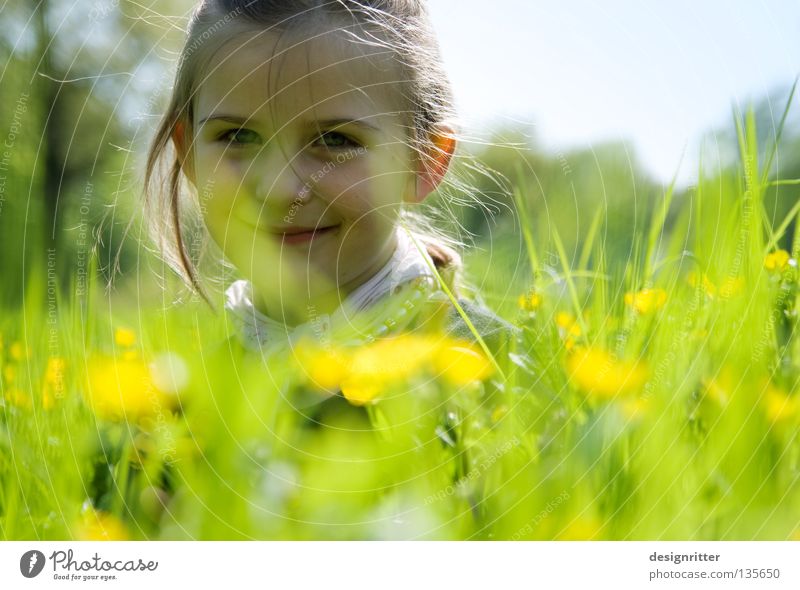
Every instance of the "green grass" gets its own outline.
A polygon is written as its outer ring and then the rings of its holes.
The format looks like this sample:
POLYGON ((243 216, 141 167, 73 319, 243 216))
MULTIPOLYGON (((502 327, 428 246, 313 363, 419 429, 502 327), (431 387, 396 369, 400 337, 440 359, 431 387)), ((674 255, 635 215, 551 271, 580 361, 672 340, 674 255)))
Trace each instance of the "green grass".
MULTIPOLYGON (((538 308, 521 310, 508 297, 501 310, 523 330, 506 370, 483 382, 455 388, 439 375, 421 374, 390 384, 366 414, 368 429, 355 413, 344 413, 318 429, 302 428, 303 417, 281 395, 279 383, 298 381, 291 363, 264 364, 260 358, 230 354, 224 320, 195 304, 158 310, 114 307, 108 313, 94 271, 85 300, 59 298, 56 316, 29 303, 22 313, 2 315, 0 438, 0 536, 5 539, 63 539, 107 536, 148 539, 788 539, 800 536, 799 406, 800 346, 796 335, 800 238, 795 232, 788 264, 769 270, 764 259, 786 241, 800 211, 797 206, 774 227, 765 221, 764 196, 768 186, 795 186, 797 179, 769 179, 777 144, 758 146, 753 113, 736 118, 741 159, 737 168, 702 176, 686 197, 677 200, 671 185, 652 209, 647 228, 637 229, 626 265, 615 263, 606 253, 615 236, 608 234, 602 207, 591 213, 589 229, 572 256, 555 226, 548 244, 526 202, 534 187, 522 183, 513 189, 532 281, 514 286, 514 298, 531 288, 542 297, 538 308), (91 411, 86 395, 127 396, 126 411, 139 402, 139 418, 122 419, 91 411), (662 289, 666 300, 635 310, 625 294, 662 289), (160 394, 154 393, 139 368, 157 360, 160 394), (64 375, 45 377, 49 357, 64 358, 64 375), (121 325, 132 329, 137 341, 128 344, 114 333, 121 325), (97 355, 114 378, 92 373, 97 355), (552 247, 558 256, 554 267, 541 256, 552 247)), ((33 284, 29 291, 44 294, 47 284, 33 284)))

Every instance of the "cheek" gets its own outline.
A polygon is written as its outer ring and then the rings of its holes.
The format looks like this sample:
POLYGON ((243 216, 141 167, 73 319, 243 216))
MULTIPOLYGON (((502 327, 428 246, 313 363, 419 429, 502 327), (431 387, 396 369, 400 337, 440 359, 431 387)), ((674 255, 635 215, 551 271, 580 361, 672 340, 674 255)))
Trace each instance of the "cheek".
POLYGON ((395 169, 382 169, 378 166, 358 163, 351 163, 347 169, 337 170, 335 174, 330 174, 320 182, 319 187, 333 208, 337 209, 343 216, 356 219, 367 215, 392 216, 396 213, 402 200, 409 176, 395 169))
POLYGON ((233 196, 237 190, 241 190, 241 184, 244 177, 242 164, 228 157, 226 158, 220 150, 215 149, 204 146, 198 146, 195 151, 195 167, 198 181, 197 186, 198 193, 202 199, 203 194, 217 198, 221 196, 233 196))
POLYGON ((230 223, 230 209, 229 204, 222 199, 214 195, 210 195, 207 199, 202 209, 205 224, 213 238, 219 243, 225 231, 226 226, 230 223))
POLYGON ((201 211, 208 227, 223 227, 231 221, 230 217, 238 199, 236 191, 241 191, 241 180, 233 171, 225 170, 221 166, 214 170, 213 166, 207 166, 205 178, 198 174, 197 192, 201 211))
POLYGON ((240 212, 236 212, 236 204, 243 199, 236 197, 233 191, 226 190, 218 184, 213 191, 207 194, 205 201, 201 201, 201 209, 205 225, 211 238, 229 256, 244 249, 251 249, 256 229, 242 220, 247 218, 240 212))

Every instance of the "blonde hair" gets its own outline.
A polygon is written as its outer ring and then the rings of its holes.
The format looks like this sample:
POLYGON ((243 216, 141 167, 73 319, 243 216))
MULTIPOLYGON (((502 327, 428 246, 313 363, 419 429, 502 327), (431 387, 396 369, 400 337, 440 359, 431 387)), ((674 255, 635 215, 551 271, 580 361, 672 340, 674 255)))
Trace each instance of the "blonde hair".
MULTIPOLYGON (((210 242, 202 220, 202 210, 198 195, 184 195, 180 189, 184 163, 176 145, 169 149, 176 133, 188 132, 193 128, 194 108, 193 100, 201 73, 222 45, 235 33, 266 29, 284 33, 307 32, 308 28, 333 25, 356 43, 390 49, 401 72, 399 94, 406 102, 410 116, 409 145, 423 161, 442 149, 431 141, 431 133, 443 134, 438 126, 444 123, 457 130, 452 92, 423 0, 202 0, 193 11, 188 27, 186 42, 179 58, 175 81, 167 109, 159 123, 147 153, 144 180, 144 209, 148 228, 167 264, 181 276, 187 286, 211 304, 200 279, 200 267, 206 256, 210 242)), ((464 244, 438 228, 434 220, 437 216, 453 221, 452 212, 420 204, 425 214, 403 208, 400 213, 402 222, 422 241, 442 277, 457 297, 463 289, 473 289, 464 281, 462 259, 458 251, 464 244)), ((458 181, 449 183, 459 190, 458 181)))

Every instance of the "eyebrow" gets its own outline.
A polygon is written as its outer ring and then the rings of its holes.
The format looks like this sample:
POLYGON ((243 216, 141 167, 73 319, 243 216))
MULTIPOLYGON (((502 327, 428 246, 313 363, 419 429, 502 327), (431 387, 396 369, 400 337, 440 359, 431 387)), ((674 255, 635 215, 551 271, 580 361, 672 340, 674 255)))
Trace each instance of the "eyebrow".
MULTIPOLYGON (((337 127, 347 125, 352 125, 363 128, 370 131, 379 132, 380 130, 376 127, 362 119, 342 118, 335 118, 316 121, 320 127, 337 127)), ((222 121, 234 124, 253 124, 254 119, 231 115, 223 115, 211 115, 200 120, 199 126, 211 121, 222 121)))

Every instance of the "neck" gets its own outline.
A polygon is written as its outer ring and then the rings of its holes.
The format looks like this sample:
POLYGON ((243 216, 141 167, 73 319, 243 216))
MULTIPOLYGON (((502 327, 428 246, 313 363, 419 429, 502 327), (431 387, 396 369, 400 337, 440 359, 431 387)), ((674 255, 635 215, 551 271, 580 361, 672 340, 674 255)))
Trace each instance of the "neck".
MULTIPOLYGON (((377 274, 390 260, 398 246, 396 234, 392 233, 380 253, 369 266, 357 276, 340 284, 334 289, 309 293, 308 285, 297 282, 292 290, 286 289, 276 292, 274 280, 267 281, 252 280, 253 290, 253 302, 257 310, 268 317, 287 326, 292 327, 313 321, 323 314, 332 314, 350 294, 377 274)), ((326 280, 315 280, 311 277, 310 284, 325 284, 326 280)))
POLYGON ((340 304, 340 296, 337 291, 320 294, 316 294, 312 299, 308 297, 299 297, 294 294, 284 293, 283 297, 271 298, 261 294, 270 292, 257 284, 253 281, 253 302, 257 310, 273 320, 291 327, 314 321, 319 315, 332 313, 340 304))

